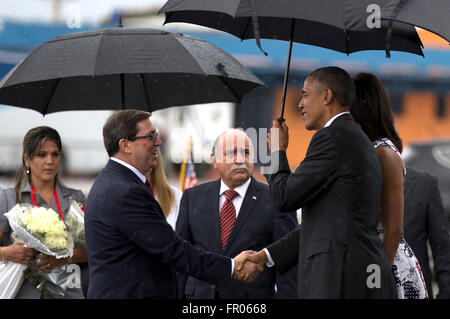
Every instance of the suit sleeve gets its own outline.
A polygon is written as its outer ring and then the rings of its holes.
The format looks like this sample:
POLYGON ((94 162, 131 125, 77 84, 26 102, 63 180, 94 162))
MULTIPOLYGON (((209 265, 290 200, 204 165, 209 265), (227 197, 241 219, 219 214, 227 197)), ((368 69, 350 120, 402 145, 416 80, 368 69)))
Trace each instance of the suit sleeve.
MULTIPOLYGON (((186 190, 183 195, 180 202, 180 206, 179 213, 176 224, 176 234, 181 238, 188 241, 188 242, 192 243, 192 235, 189 224, 188 197, 188 191, 186 190)), ((176 272, 177 284, 178 297, 181 299, 186 299, 184 294, 187 278, 186 274, 180 272, 176 272)))
POLYGON ((275 268, 281 273, 283 273, 298 263, 299 251, 299 240, 300 236, 301 226, 299 226, 284 237, 276 242, 268 246, 267 248, 275 264, 275 268))
POLYGON ((192 233, 190 229, 189 220, 189 207, 188 190, 187 192, 186 190, 181 199, 179 213, 176 224, 176 234, 181 238, 190 242, 192 242, 192 233))
POLYGON ((428 225, 430 242, 434 263, 434 267, 436 282, 438 283, 439 291, 437 298, 450 299, 450 236, 447 213, 444 209, 436 178, 432 177, 429 184, 429 194, 427 206, 428 212, 428 225))
MULTIPOLYGON (((277 290, 276 297, 279 299, 293 299, 297 298, 297 266, 295 262, 295 265, 284 272, 276 271, 276 278, 277 290)), ((275 222, 273 234, 273 242, 283 238, 287 234, 294 230, 299 226, 296 212, 289 212, 287 213, 277 212, 277 216, 275 222)))
POLYGON ((315 134, 312 139, 305 158, 297 168, 294 173, 291 173, 285 151, 274 152, 272 155, 272 162, 278 161, 278 169, 276 173, 265 176, 269 182, 270 192, 276 206, 282 211, 291 211, 296 210, 302 207, 321 190, 327 187, 328 183, 332 181, 334 172, 336 171, 339 165, 339 155, 338 146, 336 140, 327 129, 322 129, 315 134))
POLYGON ((142 187, 129 188, 122 207, 128 208, 121 214, 120 219, 116 223, 118 228, 134 242, 156 259, 161 261, 175 270, 208 282, 217 283, 225 282, 231 278, 231 259, 223 256, 204 251, 177 237, 171 226, 168 224, 156 202, 148 197, 148 192, 142 187))

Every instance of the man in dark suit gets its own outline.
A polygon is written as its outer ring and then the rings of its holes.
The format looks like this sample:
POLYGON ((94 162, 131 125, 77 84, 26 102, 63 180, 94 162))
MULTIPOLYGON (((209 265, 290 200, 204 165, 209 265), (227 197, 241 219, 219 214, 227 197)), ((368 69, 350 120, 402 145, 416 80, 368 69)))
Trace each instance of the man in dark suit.
MULTIPOLYGON (((104 144, 111 159, 100 173, 90 191, 86 204, 85 224, 86 242, 90 274, 90 283, 87 298, 176 298, 177 294, 174 270, 179 271, 212 282, 226 282, 232 278, 234 264, 239 267, 239 261, 233 261, 229 258, 201 250, 178 238, 166 220, 160 207, 146 184, 145 173, 156 166, 157 150, 162 143, 158 135, 158 131, 153 127, 149 119, 150 113, 132 110, 114 112, 108 119, 103 128, 104 144)), ((246 263, 247 271, 239 276, 246 280, 252 280, 256 275, 256 268, 246 263)))
MULTIPOLYGON (((215 181, 205 183, 185 191, 181 200, 180 209, 176 227, 176 233, 196 246, 206 250, 232 257, 237 255, 244 250, 259 250, 279 239, 298 226, 295 212, 281 213, 275 207, 271 199, 267 185, 261 183, 252 178, 254 149, 250 139, 244 132, 236 129, 230 129, 221 134, 216 141, 211 156, 214 167, 219 173, 221 178, 215 181), (236 192, 232 202, 234 209, 228 237, 223 239, 223 208, 226 204, 226 193, 229 189, 236 192)), ((214 285, 191 277, 187 278, 180 276, 179 285, 186 298, 205 299, 217 298, 222 299, 259 299, 280 298, 296 298, 296 270, 294 266, 288 273, 282 276, 273 269, 265 269, 253 283, 247 285, 237 280, 232 280, 222 284, 214 285)))
POLYGON ((318 131, 312 138, 305 158, 292 174, 285 154, 288 144, 288 129, 285 123, 281 124, 275 119, 268 139, 272 154, 272 161, 278 161, 278 170, 267 176, 271 194, 276 206, 283 211, 302 208, 302 222, 301 226, 276 243, 253 255, 247 255, 247 259, 262 263, 271 262, 281 271, 298 263, 298 298, 397 298, 393 276, 376 229, 380 216, 381 185, 382 181, 381 168, 372 144, 366 135, 348 112, 354 96, 354 87, 351 77, 343 70, 336 67, 327 67, 313 71, 305 81, 299 106, 306 128, 318 131), (277 141, 270 141, 276 132, 279 137, 277 141))
POLYGON ((407 166, 406 171, 406 180, 404 190, 404 236, 419 261, 430 298, 434 296, 432 289, 432 273, 430 267, 430 258, 428 254, 428 240, 431 248, 434 262, 434 276, 439 288, 439 292, 436 298, 450 299, 450 236, 447 213, 444 209, 436 178, 426 173, 407 166))

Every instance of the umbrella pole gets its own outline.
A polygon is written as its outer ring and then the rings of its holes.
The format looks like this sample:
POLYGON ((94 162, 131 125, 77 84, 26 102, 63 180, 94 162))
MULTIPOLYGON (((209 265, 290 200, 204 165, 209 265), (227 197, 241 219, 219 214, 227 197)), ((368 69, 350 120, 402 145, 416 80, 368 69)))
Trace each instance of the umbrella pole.
POLYGON ((287 93, 287 89, 289 73, 291 58, 292 49, 293 43, 293 38, 295 26, 295 19, 292 20, 291 31, 291 35, 289 43, 289 48, 288 55, 285 72, 283 90, 282 98, 281 103, 281 109, 280 116, 277 120, 281 123, 285 121, 285 119, 283 118, 285 106, 285 102, 287 93))

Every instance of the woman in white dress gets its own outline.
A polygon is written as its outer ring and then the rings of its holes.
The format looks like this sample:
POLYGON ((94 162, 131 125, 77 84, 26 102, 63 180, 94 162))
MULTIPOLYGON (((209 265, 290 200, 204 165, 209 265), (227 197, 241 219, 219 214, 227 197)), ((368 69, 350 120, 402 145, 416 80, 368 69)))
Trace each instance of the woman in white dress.
POLYGON ((176 223, 179 212, 180 201, 182 196, 181 190, 169 185, 164 171, 163 162, 160 151, 158 149, 157 160, 157 165, 146 177, 149 181, 156 199, 160 205, 168 222, 172 227, 175 230, 176 223))
POLYGON ((403 221, 404 209, 403 186, 406 176, 405 166, 400 154, 402 150, 402 142, 395 128, 390 99, 388 94, 382 83, 375 75, 368 73, 359 73, 354 80, 356 95, 350 112, 373 143, 378 157, 380 161, 383 179, 381 202, 381 215, 378 233, 382 241, 386 255, 391 265, 395 280, 399 299, 419 299, 428 298, 427 290, 419 263, 412 250, 403 237, 403 221))

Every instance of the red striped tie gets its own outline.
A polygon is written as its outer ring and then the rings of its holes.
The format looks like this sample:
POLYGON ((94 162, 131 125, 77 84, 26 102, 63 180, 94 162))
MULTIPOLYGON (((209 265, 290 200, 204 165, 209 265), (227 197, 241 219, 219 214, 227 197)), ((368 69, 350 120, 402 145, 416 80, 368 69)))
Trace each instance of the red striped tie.
POLYGON ((154 193, 152 188, 148 180, 146 180, 145 184, 153 196, 154 198, 154 193))
POLYGON ((236 219, 236 211, 234 206, 232 202, 232 199, 239 195, 236 191, 230 189, 224 192, 226 199, 221 209, 220 214, 220 233, 221 237, 222 249, 224 249, 233 227, 236 219))

